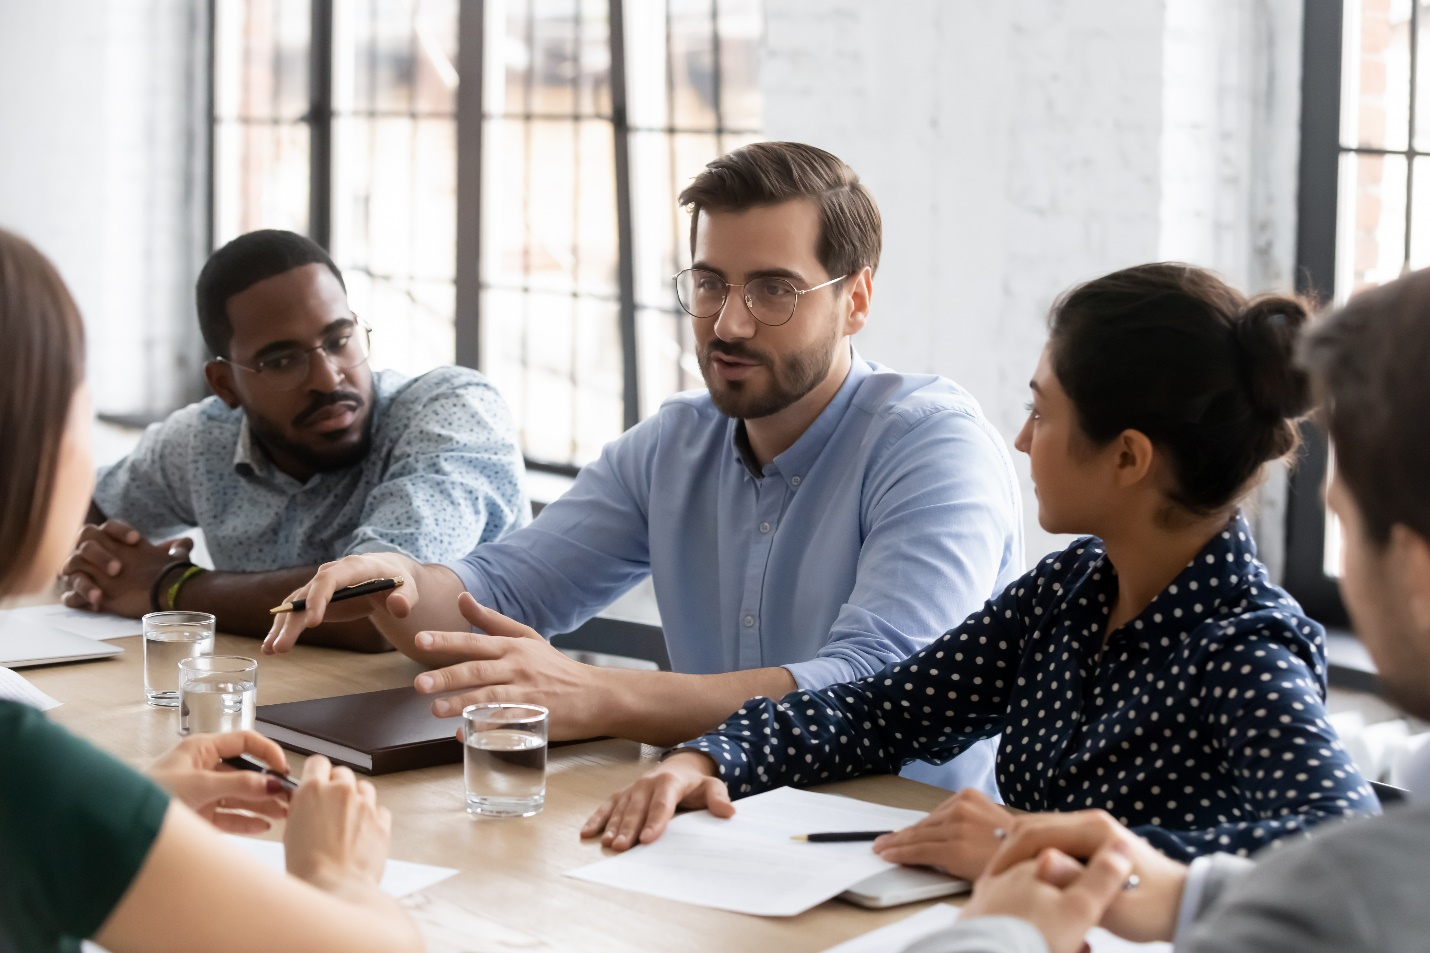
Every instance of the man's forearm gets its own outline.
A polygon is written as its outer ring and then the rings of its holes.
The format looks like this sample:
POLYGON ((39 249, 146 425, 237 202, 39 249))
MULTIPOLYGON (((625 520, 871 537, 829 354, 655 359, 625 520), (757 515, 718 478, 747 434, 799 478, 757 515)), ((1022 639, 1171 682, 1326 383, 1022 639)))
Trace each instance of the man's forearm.
POLYGON ((698 737, 714 729, 750 698, 760 696, 779 698, 798 688, 793 676, 781 666, 713 675, 702 675, 610 669, 600 669, 602 704, 596 723, 601 733, 661 746, 669 746, 698 737))
MULTIPOLYGON (((183 585, 175 608, 209 612, 216 616, 218 630, 261 639, 268 633, 273 617, 267 610, 282 603, 291 592, 310 581, 318 566, 298 566, 278 570, 250 573, 211 571, 197 575, 183 585)), ((371 620, 360 619, 346 622, 325 623, 310 630, 304 637, 305 643, 368 652, 386 651, 393 648, 371 620)))

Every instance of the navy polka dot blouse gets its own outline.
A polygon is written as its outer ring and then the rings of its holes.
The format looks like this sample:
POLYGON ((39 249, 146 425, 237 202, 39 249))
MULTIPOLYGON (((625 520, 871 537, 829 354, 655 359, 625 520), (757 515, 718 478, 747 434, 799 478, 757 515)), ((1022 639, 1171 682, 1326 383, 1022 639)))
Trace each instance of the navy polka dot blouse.
POLYGON ((1177 860, 1215 852, 1249 854, 1270 841, 1335 817, 1378 811, 1378 802, 1355 769, 1326 720, 1323 633, 1283 591, 1269 583, 1243 519, 1237 515, 1142 613, 1104 639, 1103 627, 1115 594, 1115 572, 1096 538, 1081 539, 1063 553, 1050 556, 974 615, 915 655, 869 678, 816 691, 795 691, 781 700, 753 699, 711 734, 683 745, 709 754, 736 798, 782 785, 813 784, 897 769, 915 759, 944 762, 978 740, 1002 734, 996 768, 1000 790, 1009 805, 1032 812, 1103 808, 1177 860))

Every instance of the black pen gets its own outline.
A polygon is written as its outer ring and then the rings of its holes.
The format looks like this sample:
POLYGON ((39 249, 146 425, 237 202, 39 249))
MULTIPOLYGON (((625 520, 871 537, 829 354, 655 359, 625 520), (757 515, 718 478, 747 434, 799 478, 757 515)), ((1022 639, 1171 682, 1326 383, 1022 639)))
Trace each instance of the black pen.
POLYGON ((893 833, 893 831, 878 831, 829 832, 793 835, 792 840, 816 843, 826 843, 849 842, 872 841, 883 835, 893 833))
MULTIPOLYGON (((405 581, 402 575, 391 578, 375 579, 341 589, 334 593, 329 601, 335 602, 402 587, 405 581)), ((270 614, 276 614, 305 611, 306 607, 306 599, 299 598, 270 609, 270 614)))
POLYGON ((221 763, 237 770, 243 770, 259 772, 279 780, 290 792, 299 786, 299 780, 273 768, 262 761, 247 754, 241 754, 236 756, 221 759, 221 763))

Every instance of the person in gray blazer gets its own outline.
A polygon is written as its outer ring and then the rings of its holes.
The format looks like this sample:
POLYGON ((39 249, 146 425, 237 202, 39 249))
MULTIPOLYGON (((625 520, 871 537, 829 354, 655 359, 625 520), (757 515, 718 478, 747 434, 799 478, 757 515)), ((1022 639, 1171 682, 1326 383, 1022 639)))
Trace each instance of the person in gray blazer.
MULTIPOLYGON (((1408 803, 1390 807, 1382 817, 1349 822, 1262 852, 1255 861, 1221 854, 1199 858, 1188 867, 1168 860, 1101 811, 1031 816, 1014 822, 956 926, 909 946, 907 953, 1070 953, 1081 948, 1087 930, 1097 923, 1132 941, 1172 940, 1178 953, 1428 953, 1430 942, 1430 750, 1427 745, 1411 761, 1408 803)), ((1384 692, 1410 715, 1430 719, 1430 448, 1423 429, 1430 416, 1430 277, 1430 268, 1359 295, 1308 336, 1301 359, 1317 386, 1337 460, 1326 498, 1341 523, 1344 564, 1340 587, 1352 624, 1377 664, 1384 692)), ((1295 785, 1301 764, 1267 764, 1295 785)))

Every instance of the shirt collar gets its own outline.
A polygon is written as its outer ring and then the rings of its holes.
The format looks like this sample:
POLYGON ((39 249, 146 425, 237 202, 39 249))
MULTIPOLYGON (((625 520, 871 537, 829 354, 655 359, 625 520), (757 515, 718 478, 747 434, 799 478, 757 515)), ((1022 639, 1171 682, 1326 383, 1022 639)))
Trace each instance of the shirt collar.
MULTIPOLYGON (((1261 572, 1250 527, 1241 513, 1237 512, 1220 532, 1213 536, 1168 586, 1151 601, 1136 618, 1116 632, 1114 638, 1131 638, 1149 652, 1153 648, 1147 635, 1152 631, 1168 631, 1189 633, 1198 626, 1221 615, 1222 605, 1233 595, 1243 590, 1247 578, 1261 572)), ((1098 565, 1108 566, 1105 555, 1098 565)))
POLYGON ((246 413, 240 410, 240 427, 233 458, 233 468, 238 474, 265 477, 270 475, 272 465, 254 438, 246 413))
POLYGON ((862 359, 851 344, 851 365, 847 376, 830 402, 791 447, 777 456, 761 471, 749 442, 744 420, 734 420, 731 431, 731 445, 733 454, 752 477, 778 475, 792 487, 797 487, 814 464, 844 417, 858 392, 860 386, 873 372, 869 364, 862 359))

